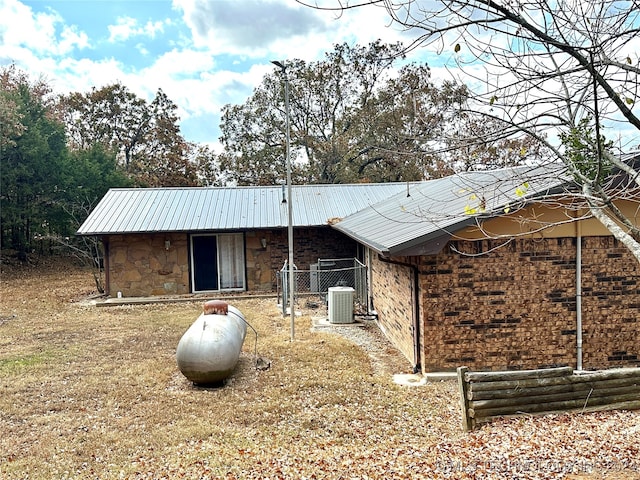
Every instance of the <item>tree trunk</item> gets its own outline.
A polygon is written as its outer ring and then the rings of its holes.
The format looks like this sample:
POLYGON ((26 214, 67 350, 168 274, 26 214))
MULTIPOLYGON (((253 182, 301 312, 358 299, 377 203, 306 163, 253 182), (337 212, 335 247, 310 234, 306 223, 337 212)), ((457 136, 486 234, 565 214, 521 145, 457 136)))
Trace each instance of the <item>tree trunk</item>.
POLYGON ((591 187, 585 183, 583 186, 583 191, 587 199, 590 211, 595 218, 600 221, 607 230, 628 249, 638 262, 640 262, 640 244, 606 213, 605 210, 594 202, 594 196, 591 187))

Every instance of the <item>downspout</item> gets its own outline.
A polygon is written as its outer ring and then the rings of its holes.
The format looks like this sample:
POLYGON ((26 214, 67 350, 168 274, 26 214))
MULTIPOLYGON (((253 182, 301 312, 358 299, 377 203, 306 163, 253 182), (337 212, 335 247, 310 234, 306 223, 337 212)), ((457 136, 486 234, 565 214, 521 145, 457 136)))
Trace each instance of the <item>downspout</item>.
POLYGON ((413 306, 412 310, 413 314, 413 336, 414 358, 415 362, 413 368, 413 373, 419 373, 421 370, 421 362, 420 339, 421 334, 420 323, 419 281, 419 270, 416 265, 405 262, 391 260, 378 255, 378 258, 381 262, 410 268, 412 270, 413 284, 412 292, 413 294, 413 306))
POLYGON ((108 297, 110 294, 110 253, 108 237, 102 236, 101 239, 103 247, 103 268, 105 277, 104 278, 104 292, 108 297))
POLYGON ((582 362, 583 358, 583 344, 582 307, 582 276, 581 272, 582 266, 582 246, 581 225, 579 220, 576 224, 576 331, 577 337, 576 364, 577 362, 576 369, 580 372, 583 368, 582 362))

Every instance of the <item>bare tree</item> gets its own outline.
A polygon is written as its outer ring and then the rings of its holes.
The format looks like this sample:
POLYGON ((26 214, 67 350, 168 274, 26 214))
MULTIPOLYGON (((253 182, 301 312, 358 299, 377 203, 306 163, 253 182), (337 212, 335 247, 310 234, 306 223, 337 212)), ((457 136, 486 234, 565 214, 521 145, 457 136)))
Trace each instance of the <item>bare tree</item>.
MULTIPOLYGON (((439 53, 450 52, 453 62, 451 68, 470 88, 470 99, 466 106, 466 111, 480 111, 501 127, 476 138, 483 143, 496 143, 523 133, 545 144, 546 161, 561 163, 571 184, 563 196, 570 197, 574 208, 584 208, 597 219, 640 260, 640 231, 637 224, 616 206, 621 201, 637 202, 640 177, 638 162, 624 162, 623 152, 637 148, 640 130, 638 103, 640 66, 637 47, 640 43, 640 4, 637 0, 585 2, 578 0, 520 0, 505 2, 490 0, 366 0, 358 1, 338 0, 312 4, 304 0, 297 1, 310 7, 339 12, 359 8, 384 8, 393 24, 416 34, 408 49, 425 48, 439 53)), ((475 139, 463 132, 455 132, 448 142, 468 147, 475 139)))
MULTIPOLYGON (((55 249, 78 260, 82 266, 90 268, 95 284, 97 291, 101 294, 105 293, 104 274, 104 253, 103 244, 99 237, 95 236, 65 236, 58 234, 48 234, 46 235, 37 235, 36 240, 52 242, 55 249)), ((76 226, 79 226, 94 208, 97 200, 90 201, 86 198, 84 199, 78 198, 75 203, 67 203, 60 205, 70 217, 76 226)))

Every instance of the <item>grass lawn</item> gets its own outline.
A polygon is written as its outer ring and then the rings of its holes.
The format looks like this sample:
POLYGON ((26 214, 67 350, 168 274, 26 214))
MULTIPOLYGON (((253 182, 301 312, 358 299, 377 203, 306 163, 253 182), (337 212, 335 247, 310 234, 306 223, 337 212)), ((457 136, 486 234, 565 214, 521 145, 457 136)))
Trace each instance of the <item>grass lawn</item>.
POLYGON ((96 308, 79 302, 93 292, 91 274, 68 263, 41 260, 37 265, 19 268, 3 265, 0 290, 0 479, 125 478, 346 478, 505 478, 505 467, 513 478, 640 478, 640 416, 635 411, 520 419, 494 423, 468 435, 461 431, 456 382, 429 383, 419 388, 393 384, 390 370, 377 365, 366 352, 338 334, 312 330, 309 316, 298 319, 295 342, 289 342, 289 321, 277 310, 275 298, 231 301, 258 332, 257 353, 271 362, 269 370, 254 369, 254 335, 249 329, 238 368, 225 387, 212 389, 196 388, 181 375, 175 363, 175 349, 181 336, 201 311, 202 302, 96 308))

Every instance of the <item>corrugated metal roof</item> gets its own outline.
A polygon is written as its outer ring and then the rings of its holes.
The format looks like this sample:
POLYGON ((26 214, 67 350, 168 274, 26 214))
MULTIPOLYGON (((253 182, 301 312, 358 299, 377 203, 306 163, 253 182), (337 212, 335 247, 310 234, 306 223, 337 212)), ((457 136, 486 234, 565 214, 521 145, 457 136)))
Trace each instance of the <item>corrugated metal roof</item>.
POLYGON ((478 220, 504 212, 506 206, 522 202, 545 193, 567 183, 562 165, 541 167, 520 167, 481 172, 466 172, 444 178, 419 183, 411 186, 409 194, 399 193, 380 203, 353 214, 333 227, 384 254, 415 254, 417 246, 440 238, 478 220), (478 214, 465 213, 465 207, 477 208, 478 214))
MULTIPOLYGON (((449 234, 481 219, 503 213, 506 206, 528 201, 566 185, 569 181, 563 165, 548 165, 541 167, 524 166, 481 172, 467 172, 426 182, 340 185, 293 185, 293 222, 296 227, 328 225, 330 219, 343 219, 333 227, 384 254, 415 254, 417 246, 447 238, 449 234), (483 211, 472 215, 465 213, 465 207, 479 207, 483 202, 483 211), (526 183, 525 194, 520 196, 515 191, 526 183)), ((236 230, 266 228, 283 228, 287 226, 287 206, 282 201, 286 192, 281 186, 266 187, 112 189, 106 194, 77 232, 81 235, 156 232, 236 230)), ((638 151, 622 158, 628 162, 640 158, 638 151)))
MULTIPOLYGON (((195 231, 231 230, 286 227, 288 223, 287 204, 282 202, 286 190, 279 186, 267 187, 181 188, 150 188, 110 189, 76 233, 80 235, 92 235, 126 233, 195 231)), ((292 185, 293 207, 293 225, 298 226, 315 226, 326 225, 329 219, 345 217, 407 189, 407 183, 387 183, 381 184, 323 185, 292 185)))

